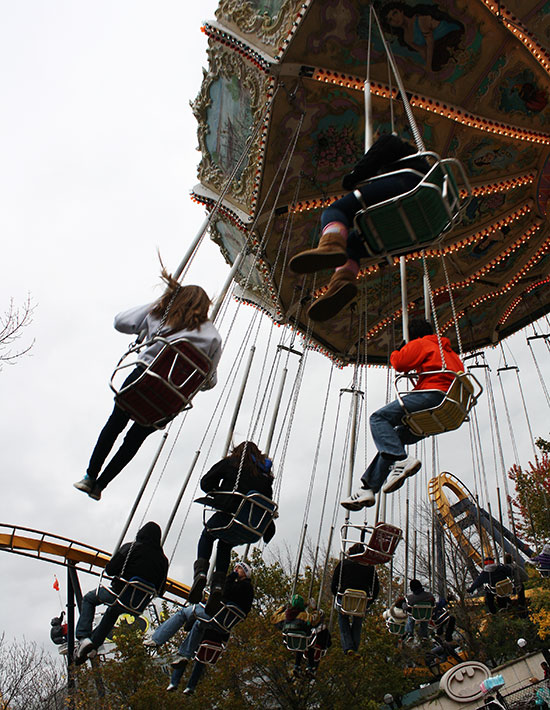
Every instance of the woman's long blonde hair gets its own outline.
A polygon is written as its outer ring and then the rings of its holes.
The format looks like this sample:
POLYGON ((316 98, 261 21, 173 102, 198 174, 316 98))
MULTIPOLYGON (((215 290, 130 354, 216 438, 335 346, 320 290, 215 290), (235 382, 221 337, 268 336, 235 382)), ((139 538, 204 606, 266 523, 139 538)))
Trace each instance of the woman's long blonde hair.
POLYGON ((199 330, 201 324, 208 320, 208 313, 211 302, 205 291, 199 285, 180 285, 166 270, 162 265, 161 277, 166 285, 166 290, 151 311, 151 314, 161 319, 166 315, 165 326, 175 330, 199 330))

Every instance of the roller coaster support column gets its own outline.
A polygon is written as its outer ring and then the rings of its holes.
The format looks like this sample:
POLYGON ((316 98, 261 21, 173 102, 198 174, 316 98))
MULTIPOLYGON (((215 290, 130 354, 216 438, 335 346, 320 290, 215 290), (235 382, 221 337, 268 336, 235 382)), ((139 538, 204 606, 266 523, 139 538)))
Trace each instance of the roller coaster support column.
POLYGON ((75 587, 74 583, 76 579, 76 585, 80 594, 80 598, 79 609, 82 597, 73 562, 69 561, 67 563, 67 640, 68 644, 67 651, 67 676, 68 706, 70 709, 74 708, 74 699, 73 695, 75 687, 74 670, 73 666, 75 647, 75 587))

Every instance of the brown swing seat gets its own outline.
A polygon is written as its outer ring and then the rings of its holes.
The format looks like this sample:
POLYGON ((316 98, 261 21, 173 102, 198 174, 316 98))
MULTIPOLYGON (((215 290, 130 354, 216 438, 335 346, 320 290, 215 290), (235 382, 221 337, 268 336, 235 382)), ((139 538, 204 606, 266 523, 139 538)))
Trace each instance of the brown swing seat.
POLYGON ((186 339, 171 341, 156 335, 151 340, 133 347, 120 360, 112 376, 110 385, 115 394, 115 403, 140 425, 160 429, 186 408, 190 408, 192 399, 203 386, 210 376, 212 365, 210 358, 186 339), (125 386, 117 387, 114 380, 119 378, 121 373, 134 366, 142 366, 143 370, 137 379, 125 386), (139 361, 139 352, 154 343, 160 343, 164 346, 149 365, 139 361), (131 356, 131 361, 123 362, 130 356, 137 355, 137 360, 131 356))
POLYGON ((354 194, 363 208, 355 214, 354 226, 361 234, 369 257, 384 257, 392 264, 392 257, 412 252, 437 244, 447 232, 460 222, 471 197, 471 191, 467 177, 461 163, 453 158, 441 159, 436 153, 425 151, 401 160, 407 160, 414 156, 423 157, 433 164, 426 174, 410 169, 397 170, 369 179, 369 183, 389 175, 404 174, 412 174, 420 180, 413 189, 407 192, 369 206, 364 203, 360 190, 356 189, 354 194), (463 185, 462 196, 458 185, 459 180, 463 185))
MULTIPOLYGON (((450 370, 437 370, 452 375, 453 379, 442 401, 437 405, 431 408, 411 412, 407 410, 403 397, 410 392, 398 391, 398 382, 403 378, 411 379, 411 374, 404 374, 397 377, 395 383, 398 399, 405 413, 401 422, 415 434, 421 436, 435 435, 458 429, 465 421, 469 421, 469 413, 478 401, 483 389, 476 377, 471 372, 454 372, 450 370)), ((422 376, 432 374, 436 371, 422 373, 422 376)), ((421 392, 427 392, 438 391, 426 389, 421 392)))
POLYGON ((496 596, 502 598, 506 597, 510 597, 514 592, 514 586, 512 578, 506 578, 499 581, 494 584, 489 584, 485 585, 486 589, 491 592, 496 596))
POLYGON ((341 539, 342 551, 347 558, 365 565, 385 564, 391 560, 402 537, 402 529, 385 522, 378 522, 373 526, 345 523, 341 529, 341 539), (364 545, 364 551, 357 554, 349 554, 348 548, 357 541, 364 545), (360 534, 360 540, 352 539, 352 535, 357 530, 360 534), (368 542, 363 542, 367 533, 371 534, 368 542))

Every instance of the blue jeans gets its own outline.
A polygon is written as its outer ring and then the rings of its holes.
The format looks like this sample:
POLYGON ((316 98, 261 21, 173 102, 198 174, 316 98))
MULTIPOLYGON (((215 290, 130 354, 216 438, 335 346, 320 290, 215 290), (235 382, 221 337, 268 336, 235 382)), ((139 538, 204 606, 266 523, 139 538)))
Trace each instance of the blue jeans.
MULTIPOLYGON (((424 639, 428 638, 429 628, 429 623, 426 619, 419 622, 418 629, 418 636, 424 639)), ((405 629, 406 633, 413 635, 416 624, 415 618, 409 617, 406 624, 405 629)))
POLYGON ((112 630, 120 614, 125 613, 125 609, 121 606, 116 604, 107 608, 98 626, 92 631, 92 626, 96 608, 99 604, 109 604, 114 601, 115 595, 107 589, 99 586, 99 589, 90 591, 83 596, 80 615, 75 631, 75 635, 77 639, 90 638, 96 647, 99 647, 105 640, 110 631, 112 630))
MULTIPOLYGON (((370 206, 412 190, 420 180, 417 176, 406 174, 395 176, 381 177, 358 188, 366 205, 370 206)), ((363 207, 352 191, 332 204, 321 214, 321 227, 324 228, 328 224, 335 221, 340 222, 350 229, 356 213, 363 207)), ((359 263, 360 259, 368 256, 362 237, 353 229, 348 235, 347 246, 347 253, 349 258, 359 263)))
MULTIPOLYGON (((205 612, 204 607, 198 604, 183 607, 158 627, 152 635, 152 639, 157 645, 161 645, 165 643, 177 633, 188 621, 195 620, 201 620, 209 621, 211 617, 205 612)), ((188 636, 192 633, 191 631, 188 636)))
MULTIPOLYGON (((198 661, 195 661, 193 668, 187 683, 187 688, 194 691, 206 668, 205 664, 198 661)), ((170 681, 172 685, 178 687, 186 668, 178 668, 173 670, 170 681)))
MULTIPOLYGON (((394 461, 408 458, 404 446, 416 443, 425 437, 411 433, 410 429, 401 423, 404 413, 403 408, 397 399, 374 412, 370 417, 370 427, 373 440, 378 452, 369 465, 361 479, 363 488, 369 488, 377 493, 386 480, 394 461)), ((408 412, 417 411, 437 406, 445 396, 444 392, 424 391, 419 390, 402 396, 408 412)))
POLYGON ((338 616, 338 621, 342 648, 344 653, 350 650, 358 651, 360 643, 362 625, 363 621, 363 617, 359 616, 350 616, 339 613, 338 616))

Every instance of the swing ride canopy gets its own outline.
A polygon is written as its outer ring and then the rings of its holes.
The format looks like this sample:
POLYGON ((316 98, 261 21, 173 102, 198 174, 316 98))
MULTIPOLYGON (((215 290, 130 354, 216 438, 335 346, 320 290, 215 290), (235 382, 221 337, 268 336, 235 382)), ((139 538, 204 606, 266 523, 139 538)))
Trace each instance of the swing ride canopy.
MULTIPOLYGON (((327 284, 329 272, 304 279, 286 269, 290 256, 317 243, 321 209, 342 194, 341 178, 364 152, 364 88, 368 56, 373 130, 385 132, 393 130, 414 142, 379 33, 373 27, 369 43, 369 3, 354 0, 221 0, 215 18, 203 26, 209 38, 209 65, 193 108, 199 124, 200 182, 193 190, 193 198, 211 209, 221 195, 221 205, 211 223, 211 235, 230 264, 245 245, 249 249, 237 273, 242 298, 265 309, 276 320, 295 323, 326 354, 342 362, 355 360, 358 340, 365 331, 358 318, 366 309, 367 360, 385 364, 399 332, 401 309, 399 268, 379 259, 361 262, 366 296, 326 323, 308 323, 304 312, 314 293, 327 284), (227 176, 235 169, 235 174, 223 196, 227 176)), ((472 187, 472 197, 462 223, 426 252, 426 263, 441 331, 454 336, 452 305, 444 273, 447 268, 464 351, 496 343, 550 311, 547 253, 550 241, 546 215, 550 184, 549 129, 550 10, 538 0, 513 0, 505 5, 487 0, 418 3, 413 1, 373 3, 404 85, 426 149, 461 161, 472 187)), ((418 252, 406 256, 409 314, 423 315, 423 261, 418 252)))

